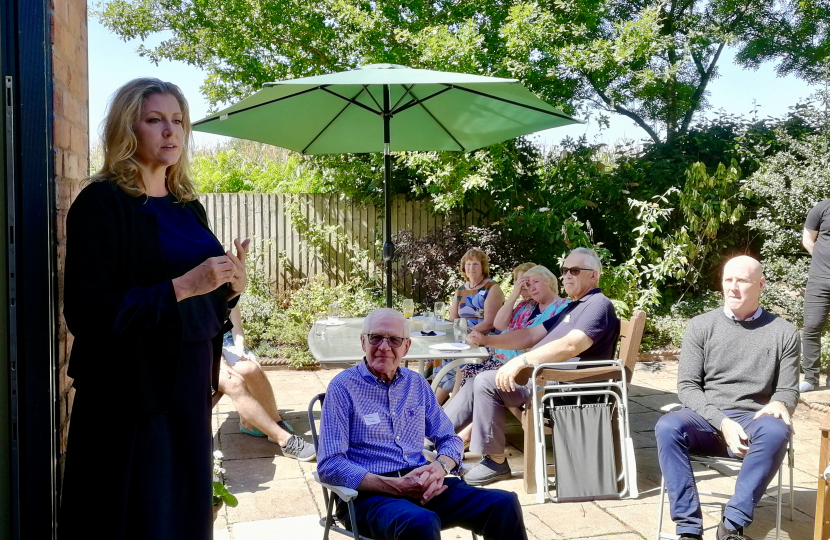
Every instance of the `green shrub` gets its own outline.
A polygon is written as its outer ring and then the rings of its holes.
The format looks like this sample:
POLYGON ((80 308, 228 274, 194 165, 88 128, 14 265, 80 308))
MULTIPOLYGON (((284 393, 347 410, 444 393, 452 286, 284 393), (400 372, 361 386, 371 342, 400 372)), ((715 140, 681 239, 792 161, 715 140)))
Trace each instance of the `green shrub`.
POLYGON ((284 149, 260 143, 238 139, 212 149, 200 149, 194 152, 191 174, 198 193, 227 193, 246 192, 269 193, 320 193, 330 191, 320 174, 310 168, 307 158, 284 149))
POLYGON ((708 290, 704 292, 700 295, 676 302, 669 308, 669 312, 674 317, 687 320, 693 317, 711 310, 723 305, 723 294, 719 291, 708 290))
POLYGON ((686 320, 670 315, 654 315, 647 318, 641 346, 641 350, 647 351, 669 346, 673 346, 680 347, 686 326, 686 320))
POLYGON ((649 315, 646 321, 641 348, 643 350, 652 350, 669 346, 680 347, 689 320, 693 317, 716 308, 722 305, 722 293, 715 291, 708 291, 699 296, 676 302, 662 313, 649 315))
POLYGON ((315 362, 308 350, 307 339, 315 313, 327 313, 329 304, 337 302, 342 317, 360 317, 385 304, 381 291, 373 283, 355 279, 330 287, 322 277, 312 278, 295 290, 284 293, 279 297, 261 289, 261 283, 256 274, 249 279, 249 288, 240 303, 247 344, 255 354, 266 357, 286 357, 292 367, 312 366, 315 362))
POLYGON ((829 331, 823 335, 821 339, 821 348, 820 352, 821 360, 821 366, 822 372, 826 372, 830 366, 830 331, 829 331))

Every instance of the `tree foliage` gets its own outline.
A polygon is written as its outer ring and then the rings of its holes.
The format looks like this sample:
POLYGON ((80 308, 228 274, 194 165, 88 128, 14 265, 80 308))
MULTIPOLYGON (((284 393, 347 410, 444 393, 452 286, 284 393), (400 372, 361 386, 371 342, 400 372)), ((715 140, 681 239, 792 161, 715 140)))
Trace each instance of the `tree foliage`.
POLYGON ((209 73, 202 89, 212 104, 235 102, 251 94, 266 82, 340 71, 371 63, 390 62, 417 67, 518 78, 544 100, 574 113, 620 114, 633 120, 655 142, 671 141, 691 128, 695 114, 705 107, 708 84, 717 74, 718 62, 726 45, 736 45, 739 59, 750 67, 777 58, 781 73, 796 72, 810 78, 829 54, 827 36, 827 7, 818 2, 778 2, 771 0, 581 0, 573 2, 501 1, 462 2, 409 0, 401 2, 345 0, 110 0, 103 3, 98 13, 103 23, 125 40, 144 40, 151 34, 169 31, 171 36, 153 49, 140 44, 139 52, 153 61, 178 60, 201 67, 209 73))
POLYGON ((317 193, 329 190, 322 176, 300 155, 284 149, 250 141, 235 140, 227 144, 210 149, 200 149, 193 154, 191 166, 191 176, 198 192, 205 193, 238 192, 279 193, 317 193))

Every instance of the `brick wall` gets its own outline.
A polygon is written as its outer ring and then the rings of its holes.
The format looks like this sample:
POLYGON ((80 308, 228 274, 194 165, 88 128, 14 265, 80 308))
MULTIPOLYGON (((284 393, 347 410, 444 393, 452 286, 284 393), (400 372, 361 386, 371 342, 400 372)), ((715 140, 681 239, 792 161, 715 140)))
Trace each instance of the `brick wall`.
POLYGON ((59 291, 58 316, 59 366, 59 406, 61 475, 63 468, 63 459, 66 448, 69 418, 75 391, 70 387, 71 381, 66 375, 68 355, 72 344, 72 336, 67 332, 63 314, 63 272, 66 248, 65 225, 66 213, 88 172, 89 129, 88 122, 88 60, 87 11, 86 0, 52 0, 52 35, 54 160, 57 214, 58 274, 59 291))

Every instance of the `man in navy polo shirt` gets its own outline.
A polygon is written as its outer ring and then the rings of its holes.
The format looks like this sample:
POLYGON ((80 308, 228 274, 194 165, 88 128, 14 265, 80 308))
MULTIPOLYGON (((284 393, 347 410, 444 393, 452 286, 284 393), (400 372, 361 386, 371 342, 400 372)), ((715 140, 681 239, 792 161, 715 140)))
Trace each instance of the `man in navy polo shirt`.
POLYGON ((469 450, 483 456, 479 464, 463 478, 469 485, 485 485, 511 476, 511 470, 505 458, 505 408, 524 405, 532 397, 534 383, 530 381, 523 385, 515 381, 524 369, 523 377, 529 375, 529 369, 533 364, 612 359, 619 334, 619 321, 611 303, 597 287, 602 266, 595 251, 585 248, 576 248, 567 257, 561 269, 564 289, 572 301, 562 312, 539 326, 512 331, 504 334, 486 336, 474 331, 468 337, 468 342, 476 345, 515 350, 532 349, 506 363, 498 370, 479 373, 471 384, 464 385, 459 393, 464 395, 450 401, 445 410, 457 431, 472 423, 473 427, 469 450))

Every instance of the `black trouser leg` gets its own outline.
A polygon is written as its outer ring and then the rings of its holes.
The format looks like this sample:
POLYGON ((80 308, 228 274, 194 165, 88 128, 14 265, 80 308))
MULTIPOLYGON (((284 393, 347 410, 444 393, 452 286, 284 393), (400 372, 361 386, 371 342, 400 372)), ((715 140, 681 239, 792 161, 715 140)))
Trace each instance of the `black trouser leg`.
POLYGON ((802 365, 806 381, 816 385, 819 383, 819 375, 821 367, 821 336, 824 331, 830 306, 830 281, 826 282, 810 278, 807 284, 804 300, 804 320, 802 346, 803 352, 802 365))

